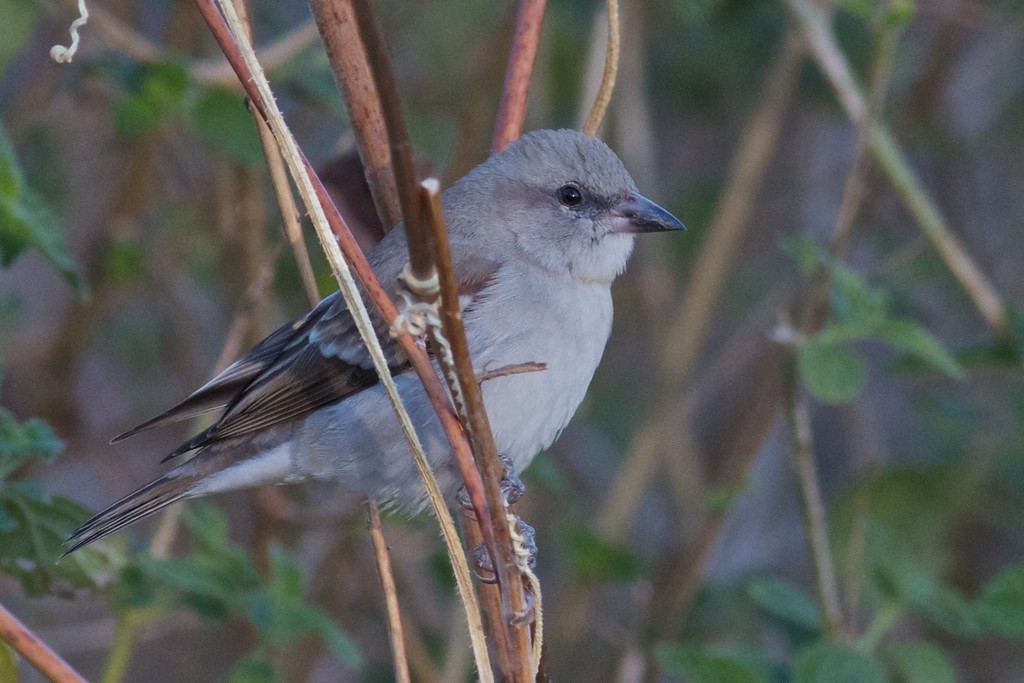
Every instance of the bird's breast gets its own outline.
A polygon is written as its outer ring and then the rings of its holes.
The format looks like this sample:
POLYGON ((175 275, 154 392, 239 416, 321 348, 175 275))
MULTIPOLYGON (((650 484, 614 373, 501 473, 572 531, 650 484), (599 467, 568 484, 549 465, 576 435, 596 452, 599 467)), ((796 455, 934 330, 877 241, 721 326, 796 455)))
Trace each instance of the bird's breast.
POLYGON ((477 376, 492 377, 483 381, 482 389, 489 418, 499 452, 511 458, 518 473, 525 469, 539 451, 549 446, 567 424, 582 401, 602 355, 610 331, 612 316, 610 289, 607 284, 595 283, 586 284, 567 277, 561 282, 532 283, 513 291, 493 291, 480 306, 467 313, 466 326, 477 376), (544 370, 493 375, 505 371, 511 373, 526 364, 544 363, 544 370))

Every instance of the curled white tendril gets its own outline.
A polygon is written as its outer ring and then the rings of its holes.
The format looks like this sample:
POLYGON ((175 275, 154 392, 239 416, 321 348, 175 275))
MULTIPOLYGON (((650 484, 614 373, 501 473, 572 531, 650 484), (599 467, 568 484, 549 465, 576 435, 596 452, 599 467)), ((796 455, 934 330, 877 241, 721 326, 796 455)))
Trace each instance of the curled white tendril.
POLYGON ((464 394, 455 369, 455 362, 450 343, 444 335, 438 309, 439 303, 438 295, 440 290, 438 277, 435 270, 429 277, 422 279, 415 277, 407 263, 400 278, 400 296, 399 313, 389 329, 393 337, 405 331, 413 337, 421 337, 429 332, 436 343, 441 367, 449 381, 453 400, 457 411, 461 416, 466 414, 467 406, 464 394))
POLYGON ((533 607, 535 628, 532 652, 532 661, 535 675, 539 668, 543 642, 543 619, 542 602, 540 581, 530 566, 531 551, 528 547, 524 535, 520 532, 519 521, 516 515, 506 508, 506 520, 508 524, 515 554, 517 567, 526 579, 532 590, 534 597, 533 607))
POLYGON ((50 50, 51 59, 59 63, 70 63, 75 55, 78 49, 80 41, 80 37, 78 29, 86 24, 89 17, 89 13, 84 0, 78 0, 78 5, 79 17, 70 24, 69 31, 71 42, 69 46, 57 45, 52 46, 50 50))

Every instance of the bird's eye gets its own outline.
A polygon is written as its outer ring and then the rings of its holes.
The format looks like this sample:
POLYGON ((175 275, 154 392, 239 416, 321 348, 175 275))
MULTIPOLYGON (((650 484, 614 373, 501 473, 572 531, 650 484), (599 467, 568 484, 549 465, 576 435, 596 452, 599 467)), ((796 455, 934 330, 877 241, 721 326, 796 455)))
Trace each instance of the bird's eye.
POLYGON ((557 194, 558 199, 564 206, 574 207, 580 205, 583 200, 583 195, 579 188, 571 184, 567 184, 558 189, 557 194))

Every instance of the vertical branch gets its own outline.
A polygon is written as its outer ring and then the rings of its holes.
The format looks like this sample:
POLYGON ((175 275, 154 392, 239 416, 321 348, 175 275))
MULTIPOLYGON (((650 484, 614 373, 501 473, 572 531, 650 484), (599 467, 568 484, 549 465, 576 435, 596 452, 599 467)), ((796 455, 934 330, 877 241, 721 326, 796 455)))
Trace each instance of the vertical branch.
POLYGON ((56 683, 85 683, 85 679, 79 674, 27 627, 0 603, 0 638, 27 660, 41 673, 56 683))
POLYGON ((410 676, 396 587, 387 546, 383 533, 379 505, 371 500, 368 504, 368 511, 370 535, 378 570, 378 574, 385 599, 389 638, 392 653, 395 678, 398 683, 410 683, 410 676))
POLYGON ((825 633, 830 639, 840 638, 843 621, 833 561, 827 531, 824 506, 818 480, 809 411, 806 398, 797 386, 794 369, 790 366, 786 383, 786 410, 794 451, 794 463, 800 487, 801 501, 809 548, 815 571, 819 597, 823 608, 825 633))
POLYGON ((310 5, 333 71, 343 96, 373 199, 385 230, 389 230, 400 222, 402 217, 400 200, 391 163, 391 150, 381 103, 360 34, 351 0, 310 0, 310 5))
POLYGON ((411 144, 405 124, 400 100, 390 63, 376 19, 371 0, 351 0, 371 77, 376 86, 387 139, 390 144, 390 160, 405 229, 407 234, 412 275, 421 280, 429 279, 433 273, 433 260, 430 247, 430 238, 420 217, 421 213, 417 173, 413 160, 411 144))
POLYGON ((601 84, 591 110, 583 127, 583 132, 588 135, 596 136, 599 131, 612 96, 618 71, 620 48, 620 33, 618 0, 607 0, 608 43, 606 51, 604 69, 601 84))
MULTIPOLYGON (((433 178, 422 183, 422 198, 425 216, 432 233, 441 293, 440 313, 445 336, 450 344, 459 391, 462 395, 468 435, 485 484, 492 522, 497 539, 495 568, 507 613, 512 616, 527 613, 522 580, 507 519, 506 507, 500 487, 503 471, 484 406, 482 393, 471 363, 458 296, 458 287, 453 267, 446 224, 441 204, 439 183, 433 178)), ((513 626, 510 656, 514 664, 519 665, 519 675, 533 679, 533 667, 529 660, 530 644, 529 623, 520 623, 513 626)))
POLYGON ((517 15, 515 32, 507 70, 491 149, 492 153, 500 152, 520 135, 525 118, 529 87, 534 64, 539 44, 542 22, 546 6, 546 0, 521 0, 517 15))

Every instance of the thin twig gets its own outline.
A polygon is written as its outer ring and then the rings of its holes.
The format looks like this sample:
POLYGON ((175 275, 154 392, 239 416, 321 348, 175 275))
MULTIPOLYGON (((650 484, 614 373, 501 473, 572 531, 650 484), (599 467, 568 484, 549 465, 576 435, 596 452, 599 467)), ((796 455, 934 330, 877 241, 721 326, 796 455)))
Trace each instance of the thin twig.
MULTIPOLYGON (((926 190, 887 127, 881 124, 874 126, 870 139, 870 150, 906 206, 947 266, 963 287, 985 321, 998 336, 1007 337, 1011 334, 1007 312, 999 295, 992 284, 970 256, 948 225, 940 210, 926 190)), ((867 115, 868 105, 838 44, 831 28, 831 11, 812 0, 785 0, 800 28, 812 55, 832 85, 837 97, 851 121, 858 125, 867 115)))
POLYGON ((598 134, 608 108, 614 88, 618 71, 620 48, 620 29, 618 0, 607 0, 606 8, 608 27, 608 41, 603 74, 600 87, 591 110, 583 127, 583 132, 588 135, 594 136, 598 134))
POLYGON ((271 132, 265 121, 260 116, 254 117, 265 154, 270 178, 281 214, 285 235, 291 249, 304 291, 311 306, 315 306, 320 299, 319 293, 309 253, 303 238, 298 208, 288 180, 287 172, 282 157, 271 132))
POLYGON ((841 636, 843 621, 838 589, 825 518, 825 509, 818 481, 809 410, 806 397, 797 384, 795 368, 790 367, 785 390, 786 398, 786 411, 793 445, 794 463, 798 479, 809 549, 814 566, 819 598, 822 606, 825 635, 834 639, 841 636))
POLYGON ((541 28, 547 0, 521 0, 517 15, 515 32, 496 122, 496 128, 491 147, 492 153, 500 152, 520 136, 525 117, 530 81, 539 44, 541 28))
POLYGON ((481 385, 487 381, 501 377, 519 374, 544 371, 547 369, 547 364, 542 362, 526 362, 502 366, 492 370, 485 370, 477 375, 477 382, 481 385))
POLYGON ((374 501, 368 501, 368 511, 370 535, 382 590, 384 594, 388 626, 389 640, 392 652, 393 663, 396 679, 400 683, 410 683, 410 676, 396 587, 387 545, 383 533, 379 505, 374 501))
POLYGON ((56 683, 85 683, 85 679, 79 674, 27 627, 0 603, 0 638, 27 660, 41 673, 56 683))
POLYGON ((351 0, 310 0, 310 5, 335 77, 343 96, 359 154, 375 206, 385 231, 390 230, 402 220, 401 206, 392 166, 390 146, 380 99, 357 23, 351 0))
MULTIPOLYGON (((463 396, 467 431, 486 489, 496 537, 497 562, 494 566, 502 591, 503 605, 510 616, 525 614, 527 609, 523 588, 523 581, 508 523, 506 508, 500 488, 503 470, 484 405, 482 392, 472 366, 459 302, 458 289, 441 201, 439 182, 429 178, 422 185, 423 216, 431 229, 441 292, 441 317, 445 336, 451 346, 459 392, 463 396)), ((535 676, 536 663, 530 661, 530 623, 513 623, 510 657, 516 666, 517 680, 532 680, 535 676)))

